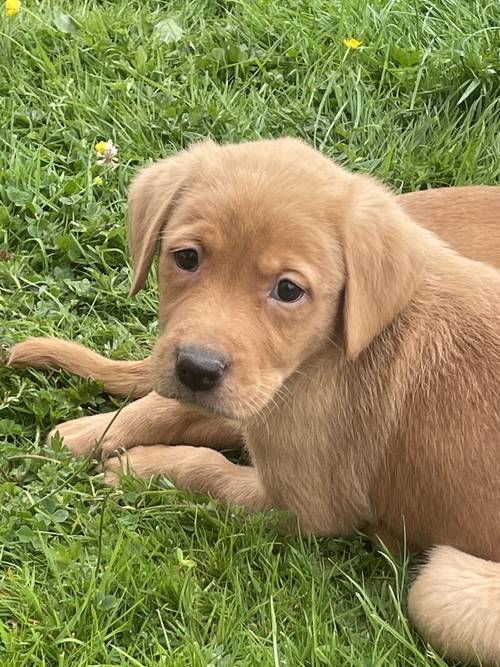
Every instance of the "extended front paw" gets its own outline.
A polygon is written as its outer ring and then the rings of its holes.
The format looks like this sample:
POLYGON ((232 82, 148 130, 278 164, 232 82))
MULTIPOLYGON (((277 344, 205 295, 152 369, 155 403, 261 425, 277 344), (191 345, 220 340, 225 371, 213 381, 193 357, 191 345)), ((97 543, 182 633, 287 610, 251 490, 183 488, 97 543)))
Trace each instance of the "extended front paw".
POLYGON ((117 428, 116 420, 119 416, 113 422, 116 412, 107 413, 89 416, 68 421, 58 425, 49 433, 48 440, 49 444, 57 432, 64 445, 76 455, 88 457, 99 456, 103 453, 109 453, 127 445, 126 438, 123 434, 122 430, 117 428))

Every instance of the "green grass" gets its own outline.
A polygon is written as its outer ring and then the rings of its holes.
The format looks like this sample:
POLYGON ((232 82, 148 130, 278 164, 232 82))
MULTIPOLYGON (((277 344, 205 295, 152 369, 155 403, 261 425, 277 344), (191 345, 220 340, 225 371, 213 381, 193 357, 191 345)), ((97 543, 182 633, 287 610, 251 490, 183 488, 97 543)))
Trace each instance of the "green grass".
MULTIPOLYGON (((374 173, 396 189, 407 190, 447 184, 496 183, 500 174, 499 35, 500 14, 497 3, 480 0, 257 0, 95 1, 24 2, 20 16, 0 20, 0 340, 4 349, 29 335, 60 335, 116 357, 141 358, 150 348, 157 329, 155 284, 131 301, 127 296, 130 279, 124 233, 126 187, 137 167, 209 134, 222 141, 288 134, 302 136, 350 168, 374 173), (119 146, 119 166, 113 171, 97 166, 93 144, 109 137, 119 146), (353 36, 363 40, 363 48, 348 52, 341 40, 353 36)), ((212 501, 179 492, 165 482, 149 485, 128 481, 124 493, 106 488, 87 463, 43 447, 50 424, 113 407, 98 384, 57 373, 17 372, 0 366, 0 664, 4 667, 40 666, 139 665, 288 665, 417 666, 445 664, 412 632, 405 618, 406 568, 373 551, 360 539, 307 541, 278 534, 274 517, 227 512, 212 501)))

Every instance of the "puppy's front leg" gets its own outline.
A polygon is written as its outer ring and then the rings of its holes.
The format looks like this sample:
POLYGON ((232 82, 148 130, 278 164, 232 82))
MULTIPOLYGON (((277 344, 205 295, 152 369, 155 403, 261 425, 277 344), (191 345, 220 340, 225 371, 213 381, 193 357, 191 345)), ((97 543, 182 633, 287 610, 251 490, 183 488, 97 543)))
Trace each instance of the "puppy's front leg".
POLYGON ((265 510, 271 507, 255 468, 233 464, 218 452, 204 447, 153 445, 155 446, 139 446, 129 450, 126 454, 108 459, 103 463, 106 481, 113 484, 118 484, 120 473, 129 471, 140 477, 150 478, 159 474, 169 477, 178 487, 211 495, 228 505, 240 505, 251 511, 265 510))
POLYGON ((241 435, 224 420, 218 417, 203 414, 174 400, 164 398, 152 392, 146 396, 135 401, 118 411, 84 417, 66 422, 55 427, 49 435, 49 440, 58 432, 65 445, 76 455, 91 456, 98 444, 100 454, 108 455, 120 448, 127 449, 139 444, 148 445, 160 442, 175 444, 180 442, 211 447, 219 449, 241 445, 241 435))

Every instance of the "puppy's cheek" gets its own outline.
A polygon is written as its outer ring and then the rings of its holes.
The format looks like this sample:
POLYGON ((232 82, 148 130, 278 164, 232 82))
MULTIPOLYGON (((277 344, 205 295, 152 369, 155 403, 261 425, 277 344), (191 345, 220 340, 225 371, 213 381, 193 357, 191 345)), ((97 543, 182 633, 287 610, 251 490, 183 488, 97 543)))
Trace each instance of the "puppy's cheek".
POLYGON ((260 377, 255 377, 252 382, 240 384, 233 384, 228 382, 224 389, 223 398, 227 411, 234 415, 236 419, 246 419, 259 413, 273 403, 276 407, 279 404, 275 397, 283 395, 280 391, 283 381, 282 375, 273 373, 260 377))

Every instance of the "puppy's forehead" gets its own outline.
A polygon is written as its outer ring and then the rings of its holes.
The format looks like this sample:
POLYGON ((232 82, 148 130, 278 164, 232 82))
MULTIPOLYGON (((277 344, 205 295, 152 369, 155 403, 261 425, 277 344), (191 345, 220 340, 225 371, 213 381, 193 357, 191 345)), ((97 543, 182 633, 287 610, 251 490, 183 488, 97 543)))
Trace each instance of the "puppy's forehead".
POLYGON ((292 140, 283 140, 286 151, 271 151, 265 148, 268 142, 219 147, 201 157, 194 166, 182 199, 182 220, 203 221, 213 225, 226 234, 242 236, 258 234, 262 238, 270 239, 276 235, 298 233, 304 236, 314 232, 314 227, 319 228, 331 215, 331 211, 344 185, 345 175, 342 170, 315 151, 300 143, 292 140), (289 143, 304 152, 300 161, 288 151, 289 143))
POLYGON ((179 211, 183 229, 191 228, 191 233, 199 236, 200 240, 221 251, 258 251, 259 254, 280 251, 304 250, 306 244, 316 244, 325 234, 324 224, 311 204, 309 193, 296 187, 288 188, 286 182, 266 179, 261 173, 241 171, 240 174, 228 176, 224 181, 215 180, 197 188, 186 197, 179 211))

